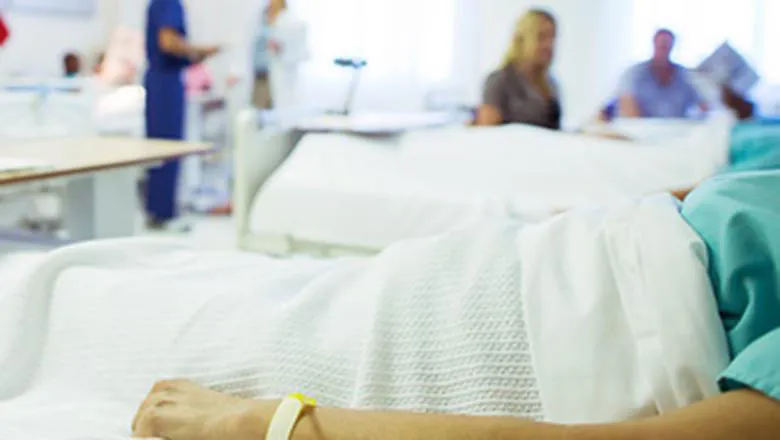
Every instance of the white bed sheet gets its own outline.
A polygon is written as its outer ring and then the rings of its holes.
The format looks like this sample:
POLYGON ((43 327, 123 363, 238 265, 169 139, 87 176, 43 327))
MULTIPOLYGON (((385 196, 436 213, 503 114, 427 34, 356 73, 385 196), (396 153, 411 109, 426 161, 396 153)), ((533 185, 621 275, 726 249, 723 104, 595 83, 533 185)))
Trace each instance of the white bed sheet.
MULTIPOLYGON (((132 417, 144 395, 154 381, 165 377, 163 373, 142 379, 139 373, 148 367, 159 367, 157 359, 140 359, 155 349, 170 350, 170 342, 160 338, 153 326, 182 313, 194 315, 211 298, 238 292, 241 286, 266 294, 269 302, 282 301, 313 275, 339 262, 312 259, 278 260, 259 255, 216 251, 199 251, 174 241, 140 238, 88 243, 47 253, 27 252, 0 257, 0 279, 5 286, 0 295, 0 440, 129 440, 132 417), (143 342, 122 359, 112 356, 112 349, 83 356, 46 363, 49 357, 82 349, 94 342, 90 337, 105 338, 108 333, 91 331, 79 335, 49 329, 59 319, 57 312, 50 315, 40 301, 50 304, 53 309, 64 310, 71 307, 101 322, 107 332, 124 332, 138 324, 137 331, 128 332, 143 342), (116 291, 117 282, 136 292, 126 297, 129 303, 99 300, 93 303, 98 309, 88 311, 78 305, 79 297, 105 298, 106 293, 116 291), (182 293, 174 308, 153 319, 146 308, 158 303, 154 296, 167 293, 182 293), (81 382, 68 380, 50 383, 47 378, 49 368, 85 373, 81 382), (101 267, 121 268, 120 272, 138 280, 157 279, 145 288, 116 275, 106 276, 101 267), (204 286, 207 279, 217 282, 197 293, 185 282, 194 274, 204 270, 212 273, 194 284, 204 286), (117 361, 126 375, 120 379, 95 373, 103 370, 106 361, 117 361), (17 369, 18 363, 33 359, 40 362, 41 371, 34 375, 26 365, 17 369), (123 311, 134 311, 141 321, 131 325, 122 322, 123 311), (64 342, 68 347, 44 352, 39 338, 45 338, 47 348, 64 342), (134 269, 151 270, 155 275, 136 277, 134 269), (185 284, 169 290, 163 280, 185 284), (49 292, 36 291, 40 286, 49 292)), ((66 319, 82 323, 87 321, 67 311, 66 319)), ((114 342, 109 345, 126 348, 123 343, 114 342)))
POLYGON ((96 100, 94 111, 95 124, 100 134, 117 134, 143 136, 145 124, 144 120, 145 90, 140 86, 124 86, 111 90, 106 91, 96 100))
POLYGON ((689 187, 709 176, 725 161, 727 137, 703 125, 686 136, 660 143, 641 144, 561 133, 520 126, 478 129, 462 128, 413 132, 390 138, 370 138, 338 134, 310 134, 301 141, 291 156, 269 180, 256 196, 250 214, 250 233, 262 237, 279 237, 291 241, 377 250, 403 239, 430 235, 485 216, 512 217, 533 222, 563 210, 671 189, 689 187))
MULTIPOLYGON (((522 230, 514 223, 485 221, 432 238, 400 244, 375 259, 278 261, 257 254, 197 251, 174 243, 141 239, 86 243, 57 250, 31 265, 16 266, 10 274, 0 269, 5 288, 0 294, 0 438, 6 440, 59 439, 75 440, 127 438, 133 414, 154 382, 162 378, 188 378, 211 388, 256 398, 277 398, 292 388, 318 397, 325 405, 423 411, 444 391, 460 413, 517 416, 525 410, 506 398, 508 392, 478 394, 486 400, 465 400, 463 380, 495 386, 514 362, 496 362, 494 348, 483 345, 477 335, 496 335, 498 345, 517 340, 524 321, 528 331, 547 421, 599 423, 671 411, 717 393, 716 377, 728 361, 727 345, 706 272, 704 244, 678 214, 676 204, 666 195, 601 211, 574 212, 522 230), (454 368, 442 387, 407 395, 432 396, 405 407, 388 399, 407 376, 392 374, 425 364, 429 346, 450 346, 459 353, 481 354, 456 358, 474 368, 454 368), (307 371, 290 368, 303 362, 333 380, 320 389, 315 380, 301 382, 307 371), (439 323, 423 341, 388 339, 392 335, 420 335, 419 322, 439 323), (349 369, 330 370, 331 361, 349 369), (274 343, 287 343, 277 351, 274 343), (480 402, 493 402, 486 410, 480 402)), ((414 375, 416 383, 439 380, 414 375)), ((524 352, 512 344, 511 354, 524 352)))

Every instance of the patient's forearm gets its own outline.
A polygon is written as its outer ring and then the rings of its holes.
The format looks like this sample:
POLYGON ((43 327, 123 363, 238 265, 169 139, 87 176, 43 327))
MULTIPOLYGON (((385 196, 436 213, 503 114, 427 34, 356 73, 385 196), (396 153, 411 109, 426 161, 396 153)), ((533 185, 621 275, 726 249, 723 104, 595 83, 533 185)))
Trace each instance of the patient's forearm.
POLYGON ((165 28, 160 31, 158 38, 159 40, 158 44, 163 52, 170 55, 186 58, 192 56, 195 52, 194 48, 188 43, 184 37, 180 35, 177 31, 171 28, 165 28))
POLYGON ((638 438, 678 440, 688 439, 693 440, 704 439, 713 440, 766 440, 780 438, 780 403, 754 391, 738 391, 714 398, 669 415, 634 423, 636 430, 644 435, 638 438))
MULTIPOLYGON (((539 424, 518 419, 435 415, 431 414, 416 414, 396 412, 369 412, 324 408, 318 408, 303 416, 296 426, 292 440, 386 440, 394 439, 417 440, 444 440, 508 439, 530 438, 541 440, 568 439, 570 429, 555 425, 539 424)), ((262 440, 266 433, 261 423, 245 423, 248 435, 242 436, 243 440, 262 440)), ((252 421, 269 420, 272 416, 271 407, 257 408, 255 413, 246 419, 252 421)))
MULTIPOLYGON (((378 440, 402 438, 408 440, 468 440, 488 438, 512 440, 530 438, 537 440, 637 440, 649 439, 682 440, 732 440, 736 438, 747 440, 776 439, 780 434, 780 404, 754 392, 742 391, 727 394, 665 416, 639 421, 616 424, 568 427, 530 422, 511 418, 489 418, 407 414, 403 413, 375 413, 323 408, 315 410, 303 417, 294 431, 293 440, 322 440, 329 439, 352 440, 378 440)), ((272 417, 274 406, 265 404, 257 407, 254 413, 243 418, 244 440, 263 439, 265 434, 265 424, 272 417)))
POLYGON ((194 62, 200 62, 204 59, 215 54, 218 48, 193 46, 181 35, 174 28, 163 28, 158 35, 158 42, 161 50, 167 54, 189 59, 194 62))

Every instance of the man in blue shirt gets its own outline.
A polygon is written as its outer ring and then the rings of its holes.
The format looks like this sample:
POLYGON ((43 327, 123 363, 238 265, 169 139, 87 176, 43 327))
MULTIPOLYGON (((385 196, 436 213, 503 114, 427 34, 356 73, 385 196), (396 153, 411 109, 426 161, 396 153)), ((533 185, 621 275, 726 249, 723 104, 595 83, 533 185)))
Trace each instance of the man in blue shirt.
POLYGON ((654 54, 652 59, 634 66, 627 72, 622 80, 619 103, 619 113, 621 117, 670 118, 685 118, 690 110, 698 105, 702 110, 706 110, 706 105, 690 80, 687 70, 682 66, 671 61, 671 54, 674 47, 675 37, 671 30, 661 29, 654 36, 654 54))

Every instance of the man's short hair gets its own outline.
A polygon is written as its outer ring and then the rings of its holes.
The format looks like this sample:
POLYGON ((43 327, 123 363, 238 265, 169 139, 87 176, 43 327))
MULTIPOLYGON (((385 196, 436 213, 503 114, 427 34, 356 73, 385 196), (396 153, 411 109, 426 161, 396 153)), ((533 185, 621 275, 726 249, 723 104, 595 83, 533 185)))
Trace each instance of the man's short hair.
POLYGON ((76 53, 72 52, 66 52, 63 58, 63 61, 67 63, 67 62, 80 61, 80 58, 76 53))
POLYGON ((654 36, 654 40, 661 36, 662 35, 666 35, 671 36, 672 40, 676 40, 676 36, 674 32, 667 28, 662 28, 657 30, 654 36))

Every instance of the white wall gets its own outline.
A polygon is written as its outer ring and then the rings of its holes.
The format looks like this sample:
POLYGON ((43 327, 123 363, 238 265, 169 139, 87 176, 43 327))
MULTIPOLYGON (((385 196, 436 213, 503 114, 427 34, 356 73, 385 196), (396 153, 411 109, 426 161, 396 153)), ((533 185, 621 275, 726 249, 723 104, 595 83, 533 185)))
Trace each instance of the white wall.
POLYGON ((84 56, 85 68, 89 68, 97 53, 103 49, 116 14, 117 0, 98 0, 98 9, 94 15, 88 17, 63 14, 45 14, 22 12, 16 12, 12 9, 4 14, 11 30, 11 38, 0 51, 0 75, 19 74, 51 75, 56 76, 62 74, 62 57, 65 52, 76 51, 84 56))
POLYGON ((472 79, 471 97, 479 96, 482 78, 497 67, 509 44, 516 21, 527 9, 539 6, 547 9, 555 15, 559 22, 559 36, 554 71, 562 88, 565 122, 569 125, 578 124, 593 115, 604 100, 615 91, 618 75, 628 66, 631 44, 630 20, 631 16, 631 1, 625 0, 480 0, 481 9, 479 46, 481 54, 479 58, 480 67, 478 77, 472 79))
MULTIPOLYGON (((466 88, 466 100, 473 103, 479 102, 483 78, 497 66, 508 45, 517 18, 530 7, 539 6, 547 8, 557 16, 560 23, 560 34, 555 71, 564 93, 564 110, 567 123, 576 124, 589 117, 616 87, 616 79, 628 63, 631 46, 630 20, 632 2, 625 0, 456 0, 461 3, 460 14, 464 25, 459 29, 456 44, 457 83, 466 88)), ((98 0, 99 8, 93 17, 45 16, 10 12, 7 17, 13 32, 12 40, 0 52, 0 75, 21 71, 31 71, 42 74, 61 74, 61 54, 72 49, 92 58, 101 49, 114 26, 121 25, 143 29, 147 0, 98 0)), ((228 52, 211 62, 216 75, 222 79, 245 53, 249 37, 247 20, 257 15, 258 0, 186 0, 193 41, 223 44, 228 52)))
MULTIPOLYGON (((0 75, 25 72, 42 75, 60 75, 62 70, 62 55, 69 51, 76 51, 83 55, 89 67, 97 54, 103 50, 114 28, 118 25, 144 30, 148 0, 97 0, 98 10, 92 17, 83 17, 58 14, 47 15, 16 12, 12 9, 5 14, 12 31, 12 39, 0 51, 0 75)), ((222 77, 233 63, 235 39, 244 36, 244 23, 250 5, 260 0, 185 0, 188 11, 188 19, 193 41, 198 42, 224 45, 227 53, 212 63, 215 69, 222 77)))

